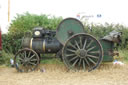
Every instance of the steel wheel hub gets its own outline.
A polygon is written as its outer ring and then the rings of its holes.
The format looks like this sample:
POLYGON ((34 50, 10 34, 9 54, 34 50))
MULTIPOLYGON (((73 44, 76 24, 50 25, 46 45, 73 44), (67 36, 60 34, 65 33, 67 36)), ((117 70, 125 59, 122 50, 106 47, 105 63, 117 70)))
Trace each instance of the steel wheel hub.
POLYGON ((25 58, 24 61, 24 63, 26 63, 30 61, 30 59, 29 58, 25 58))
POLYGON ((87 51, 83 49, 80 49, 76 51, 76 55, 80 57, 81 58, 83 58, 87 56, 87 51))

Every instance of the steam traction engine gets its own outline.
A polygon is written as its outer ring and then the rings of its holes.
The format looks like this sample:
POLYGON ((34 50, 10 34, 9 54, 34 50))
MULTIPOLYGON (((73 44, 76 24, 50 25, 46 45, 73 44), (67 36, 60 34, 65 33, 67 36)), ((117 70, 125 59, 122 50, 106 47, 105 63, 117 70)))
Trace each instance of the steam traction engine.
POLYGON ((91 71, 95 69, 99 66, 101 62, 105 61, 110 62, 108 61, 113 61, 114 51, 113 52, 114 46, 114 42, 115 42, 119 43, 120 39, 120 33, 116 32, 109 33, 111 34, 103 38, 98 40, 93 36, 89 34, 86 33, 86 31, 84 31, 84 27, 82 23, 78 20, 73 18, 67 18, 62 21, 57 28, 57 31, 47 30, 40 27, 34 28, 33 31, 32 37, 28 34, 24 37, 22 41, 22 47, 24 48, 17 52, 14 59, 14 63, 16 68, 19 72, 27 72, 32 71, 36 69, 39 63, 41 58, 40 58, 39 54, 50 53, 56 53, 60 52, 64 63, 67 67, 67 68, 75 70, 86 70, 91 71))

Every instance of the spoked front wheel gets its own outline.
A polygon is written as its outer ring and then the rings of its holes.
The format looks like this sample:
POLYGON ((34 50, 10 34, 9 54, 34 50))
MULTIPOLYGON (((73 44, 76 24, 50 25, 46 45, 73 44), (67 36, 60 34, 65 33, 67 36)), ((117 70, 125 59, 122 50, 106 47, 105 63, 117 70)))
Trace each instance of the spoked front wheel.
POLYGON ((14 61, 14 64, 16 68, 19 72, 27 72, 34 71, 37 67, 39 63, 40 59, 39 61, 39 57, 37 53, 33 50, 26 48, 22 49, 15 55, 14 61))
POLYGON ((86 70, 90 71, 95 69, 99 66, 102 61, 103 55, 103 49, 99 41, 96 39, 91 35, 83 33, 79 33, 79 34, 74 35, 68 39, 63 48, 63 53, 62 51, 63 59, 63 60, 65 64, 69 69, 78 70, 86 70))

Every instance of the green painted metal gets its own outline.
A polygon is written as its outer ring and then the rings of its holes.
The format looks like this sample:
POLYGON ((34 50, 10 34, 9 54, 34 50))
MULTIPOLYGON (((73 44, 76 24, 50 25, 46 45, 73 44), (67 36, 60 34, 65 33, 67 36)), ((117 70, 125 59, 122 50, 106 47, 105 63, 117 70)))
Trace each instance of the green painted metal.
POLYGON ((78 20, 73 18, 66 18, 68 19, 64 19, 59 25, 56 32, 56 36, 57 38, 61 43, 62 44, 64 45, 66 41, 66 40, 70 39, 68 38, 75 34, 80 33, 84 33, 84 27, 82 23, 78 20))
POLYGON ((104 54, 103 52, 104 56, 103 57, 103 62, 112 62, 113 61, 113 57, 112 53, 113 55, 114 43, 106 40, 102 40, 101 38, 100 42, 102 46, 104 54))

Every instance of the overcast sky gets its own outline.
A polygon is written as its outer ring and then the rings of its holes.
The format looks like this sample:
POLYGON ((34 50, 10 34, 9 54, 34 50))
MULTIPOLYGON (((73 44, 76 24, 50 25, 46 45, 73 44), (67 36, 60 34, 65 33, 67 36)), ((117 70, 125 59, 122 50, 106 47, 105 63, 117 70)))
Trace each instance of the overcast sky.
MULTIPOLYGON (((92 16, 94 17, 89 19, 90 22, 101 23, 107 22, 110 23, 119 23, 128 26, 128 14, 127 10, 128 6, 128 0, 10 0, 11 2, 11 11, 10 9, 11 21, 15 15, 16 17, 16 13, 22 14, 23 13, 27 11, 31 13, 38 14, 49 14, 57 16, 61 16, 65 18, 68 17, 77 17, 75 16, 79 13, 84 13, 80 15, 94 15, 92 16), (101 14, 102 16, 99 18, 97 18, 97 14, 101 14)), ((0 24, 3 32, 4 31, 5 31, 7 27, 8 17, 8 0, 0 0, 0 24)))

